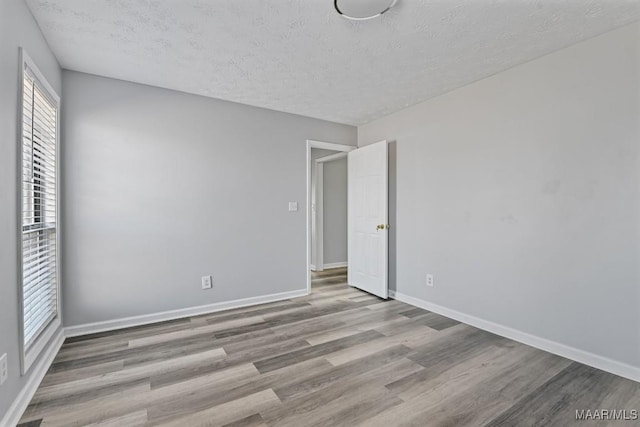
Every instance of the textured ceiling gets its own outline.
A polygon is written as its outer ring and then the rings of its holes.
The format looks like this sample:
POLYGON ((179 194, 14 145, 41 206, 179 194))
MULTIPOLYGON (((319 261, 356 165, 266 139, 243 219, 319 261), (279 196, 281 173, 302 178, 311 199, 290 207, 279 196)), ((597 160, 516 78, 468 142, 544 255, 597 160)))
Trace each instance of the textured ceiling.
POLYGON ((331 0, 26 0, 63 68, 146 84, 349 124, 362 124, 566 46, 640 19, 640 0, 400 0, 395 8, 378 19, 362 22, 346 20, 334 12, 331 0))

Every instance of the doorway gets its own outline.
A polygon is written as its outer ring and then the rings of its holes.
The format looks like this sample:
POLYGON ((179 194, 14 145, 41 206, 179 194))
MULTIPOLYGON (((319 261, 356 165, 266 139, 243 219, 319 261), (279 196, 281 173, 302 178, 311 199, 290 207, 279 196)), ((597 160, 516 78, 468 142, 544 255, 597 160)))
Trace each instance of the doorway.
POLYGON ((347 283, 347 262, 348 256, 347 213, 348 195, 347 178, 347 153, 314 148, 311 151, 312 164, 311 213, 312 217, 311 262, 312 292, 316 292, 323 286, 347 283))
POLYGON ((312 293, 312 282, 319 286, 338 280, 346 282, 347 256, 347 153, 357 148, 351 146, 307 140, 307 294, 312 293))
POLYGON ((307 140, 307 147, 307 273, 307 295, 312 293, 312 254, 315 254, 315 270, 320 265, 322 271, 326 266, 323 258, 321 263, 317 258, 325 255, 315 246, 318 242, 313 236, 312 230, 317 235, 318 224, 313 223, 313 213, 317 202, 314 194, 312 199, 312 181, 317 178, 315 170, 322 170, 322 167, 315 168, 316 162, 320 164, 342 157, 339 153, 328 154, 323 152, 314 159, 312 155, 313 149, 329 150, 342 153, 348 152, 347 163, 348 179, 347 188, 347 284, 384 299, 388 298, 388 247, 390 226, 388 222, 388 164, 389 146, 387 141, 382 141, 358 148, 350 146, 307 140))

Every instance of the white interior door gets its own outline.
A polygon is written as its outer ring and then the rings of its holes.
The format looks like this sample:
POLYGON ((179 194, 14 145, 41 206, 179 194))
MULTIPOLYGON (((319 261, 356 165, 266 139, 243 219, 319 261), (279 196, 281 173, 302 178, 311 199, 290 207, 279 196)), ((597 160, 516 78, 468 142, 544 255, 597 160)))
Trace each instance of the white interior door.
POLYGON ((348 281, 350 285, 383 298, 388 298, 388 161, 388 146, 386 141, 383 141, 348 152, 348 281))

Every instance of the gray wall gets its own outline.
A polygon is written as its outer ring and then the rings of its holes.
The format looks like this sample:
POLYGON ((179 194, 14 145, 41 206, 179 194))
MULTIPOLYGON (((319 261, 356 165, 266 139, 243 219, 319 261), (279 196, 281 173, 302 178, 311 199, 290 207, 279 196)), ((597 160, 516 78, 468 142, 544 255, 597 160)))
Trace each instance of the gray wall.
POLYGON ((121 81, 65 71, 63 75, 63 103, 65 144, 63 177, 65 184, 65 244, 63 248, 65 279, 65 325, 75 325, 303 289, 306 284, 306 138, 355 145, 357 130, 353 127, 121 81), (213 274, 214 289, 201 291, 200 276, 213 274), (288 201, 298 201, 299 212, 288 212, 288 201))
POLYGON ((324 227, 323 240, 324 250, 323 255, 325 264, 347 262, 347 256, 347 158, 326 162, 323 167, 324 206, 323 229, 324 227))
POLYGON ((357 135, 360 146, 383 139, 395 140, 396 233, 397 247, 391 257, 396 270, 398 292, 618 361, 639 365, 640 201, 640 24, 634 24, 573 46, 360 127, 357 135), (435 274, 435 288, 425 286, 425 273, 435 274))
POLYGON ((0 5, 0 355, 8 353, 9 376, 7 382, 0 387, 0 420, 4 416, 13 401, 28 379, 20 376, 20 363, 17 273, 18 258, 17 249, 17 232, 19 225, 16 206, 18 186, 17 172, 18 98, 20 78, 19 47, 24 47, 56 91, 60 94, 61 82, 61 73, 59 65, 44 40, 36 23, 23 0, 1 0, 0 5))

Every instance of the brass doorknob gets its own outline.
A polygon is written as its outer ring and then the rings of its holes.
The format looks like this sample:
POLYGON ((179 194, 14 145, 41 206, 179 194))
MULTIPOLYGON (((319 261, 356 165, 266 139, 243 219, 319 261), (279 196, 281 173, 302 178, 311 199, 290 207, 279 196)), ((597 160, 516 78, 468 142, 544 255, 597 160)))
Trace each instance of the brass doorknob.
POLYGON ((378 226, 377 224, 376 230, 381 230, 388 229, 390 228, 389 224, 379 224, 378 226))

